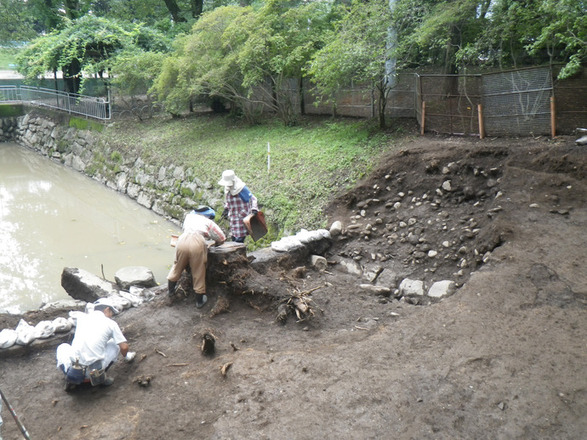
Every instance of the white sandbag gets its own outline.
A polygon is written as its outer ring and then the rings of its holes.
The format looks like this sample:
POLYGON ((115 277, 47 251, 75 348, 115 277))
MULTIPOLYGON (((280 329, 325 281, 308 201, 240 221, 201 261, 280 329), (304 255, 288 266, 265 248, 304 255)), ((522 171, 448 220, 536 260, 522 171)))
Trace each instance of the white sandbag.
POLYGON ((106 304, 110 306, 115 308, 117 313, 121 312, 122 310, 130 308, 132 306, 132 302, 118 294, 114 294, 107 297, 100 298, 92 304, 96 305, 101 304, 106 304))
POLYGON ((72 321, 63 317, 58 317, 53 320, 52 323, 55 332, 57 333, 61 333, 70 331, 73 326, 73 325, 72 321))
POLYGON ((312 241, 312 233, 305 229, 303 229, 298 232, 295 236, 301 243, 306 244, 307 244, 312 241))
POLYGON ((276 242, 271 242, 271 249, 277 252, 289 252, 300 248, 304 246, 295 236, 282 237, 283 238, 276 242))
POLYGON ((321 238, 327 239, 331 239, 332 236, 331 235, 330 231, 326 229, 319 229, 315 232, 318 232, 321 236, 321 238))
POLYGON ((122 311, 122 310, 130 308, 133 304, 128 299, 124 298, 118 294, 114 294, 107 297, 100 298, 92 303, 87 303, 85 309, 86 313, 90 313, 94 310, 95 306, 102 304, 106 305, 112 308, 116 314, 122 311))
POLYGON ((17 333, 15 330, 11 329, 3 329, 0 333, 0 348, 2 349, 9 348, 15 344, 16 342, 17 337, 17 333))
POLYGON ((53 335, 54 335, 55 331, 52 321, 41 321, 34 327, 35 329, 35 338, 38 339, 45 339, 53 335))
POLYGON ((77 320, 80 316, 81 317, 85 316, 85 313, 80 311, 75 311, 75 310, 69 312, 69 318, 74 326, 78 325, 77 324, 77 320))
POLYGON ((143 303, 144 301, 141 297, 137 295, 130 292, 123 291, 119 291, 119 295, 126 299, 130 302, 133 307, 137 307, 143 303))
POLYGON ((148 289, 142 289, 142 290, 140 293, 140 297, 144 299, 145 303, 154 299, 156 295, 152 290, 148 289))
POLYGON ((18 324, 15 330, 17 334, 16 344, 25 346, 30 344, 36 339, 35 328, 22 319, 21 319, 18 324))
POLYGON ((154 292, 150 289, 144 288, 137 286, 131 286, 128 291, 130 293, 137 296, 142 299, 142 302, 146 302, 150 301, 156 296, 154 292))
POLYGON ((331 238, 329 230, 322 229, 310 231, 303 229, 297 233, 295 237, 303 244, 307 244, 323 239, 329 239, 331 238))
POLYGON ((130 289, 129 287, 128 292, 132 294, 137 296, 142 297, 142 293, 145 289, 141 287, 135 286, 130 286, 130 289))

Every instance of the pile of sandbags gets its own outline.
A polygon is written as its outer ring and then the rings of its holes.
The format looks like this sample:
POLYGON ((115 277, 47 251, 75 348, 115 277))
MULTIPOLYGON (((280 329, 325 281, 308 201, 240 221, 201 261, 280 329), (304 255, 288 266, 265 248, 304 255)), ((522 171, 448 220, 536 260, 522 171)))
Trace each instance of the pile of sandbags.
POLYGON ((37 339, 44 339, 48 338, 56 333, 62 333, 70 331, 74 324, 73 320, 61 317, 58 317, 51 321, 41 321, 34 326, 30 325, 22 318, 15 329, 3 329, 0 333, 0 349, 5 349, 17 345, 25 346, 30 344, 37 339))

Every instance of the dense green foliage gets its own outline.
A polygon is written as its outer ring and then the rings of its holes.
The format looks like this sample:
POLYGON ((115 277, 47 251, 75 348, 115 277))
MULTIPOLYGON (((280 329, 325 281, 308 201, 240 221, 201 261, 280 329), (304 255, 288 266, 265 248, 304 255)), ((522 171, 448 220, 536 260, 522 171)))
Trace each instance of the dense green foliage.
POLYGON ((367 83, 378 91, 379 120, 381 128, 385 128, 385 120, 384 116, 386 99, 392 84, 387 74, 387 63, 393 55, 390 47, 389 40, 391 21, 391 11, 387 2, 379 1, 367 2, 354 2, 347 12, 337 24, 336 29, 330 31, 326 40, 327 44, 314 54, 308 70, 313 81, 317 84, 320 91, 328 97, 334 95, 338 90, 351 82, 367 83))
POLYGON ((287 124, 295 123, 299 110, 300 96, 291 96, 292 83, 302 84, 302 77, 313 80, 326 100, 349 83, 362 83, 377 92, 380 126, 385 127, 385 98, 394 84, 394 69, 432 69, 438 72, 453 73, 484 69, 498 69, 555 63, 563 64, 559 78, 572 76, 582 68, 587 56, 587 26, 585 0, 342 0, 329 2, 293 0, 27 0, 3 0, 0 7, 0 41, 27 40, 33 34, 42 35, 33 40, 19 59, 19 69, 30 79, 48 72, 62 71, 70 91, 77 92, 87 74, 120 78, 116 84, 124 94, 150 89, 172 114, 179 115, 189 111, 197 101, 213 102, 216 109, 226 107, 243 115, 249 122, 255 122, 263 111, 270 110, 287 124), (172 40, 174 51, 168 53, 168 42, 172 40))
POLYGON ((443 67, 446 73, 457 73, 469 68, 494 67, 507 68, 550 63, 566 63, 560 78, 575 74, 587 57, 587 21, 585 17, 587 11, 584 0, 399 0, 394 15, 399 44, 397 56, 403 65, 416 68, 431 65, 443 67))
POLYGON ((13 0, 2 0, 0 3, 0 46, 9 46, 15 43, 29 40, 37 35, 33 26, 34 18, 30 13, 25 2, 13 0))
POLYGON ((318 47, 322 46, 325 30, 329 28, 331 13, 328 3, 314 2, 299 5, 289 0, 269 0, 259 8, 234 6, 220 7, 206 14, 194 25, 192 32, 177 41, 176 50, 165 63, 162 72, 153 89, 170 112, 179 113, 190 102, 203 96, 220 98, 253 122, 268 107, 286 123, 292 123, 297 115, 287 93, 287 81, 302 77, 304 67, 318 47))

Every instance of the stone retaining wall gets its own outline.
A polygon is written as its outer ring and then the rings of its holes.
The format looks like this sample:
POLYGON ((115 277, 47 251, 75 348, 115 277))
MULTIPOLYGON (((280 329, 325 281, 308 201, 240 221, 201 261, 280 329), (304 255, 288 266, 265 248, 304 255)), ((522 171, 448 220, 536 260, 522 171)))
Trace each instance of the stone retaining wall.
POLYGON ((21 117, 0 118, 0 142, 12 141, 36 151, 77 171, 85 174, 114 190, 127 195, 141 205, 176 223, 183 221, 184 216, 194 205, 206 204, 217 209, 222 207, 223 201, 217 187, 208 182, 203 182, 195 176, 193 170, 173 165, 157 167, 148 164, 135 154, 117 151, 107 146, 99 134, 88 130, 80 130, 57 123, 45 116, 30 113, 21 117))
POLYGON ((12 141, 15 135, 15 131, 17 127, 17 117, 5 117, 0 119, 0 142, 5 142, 12 141))

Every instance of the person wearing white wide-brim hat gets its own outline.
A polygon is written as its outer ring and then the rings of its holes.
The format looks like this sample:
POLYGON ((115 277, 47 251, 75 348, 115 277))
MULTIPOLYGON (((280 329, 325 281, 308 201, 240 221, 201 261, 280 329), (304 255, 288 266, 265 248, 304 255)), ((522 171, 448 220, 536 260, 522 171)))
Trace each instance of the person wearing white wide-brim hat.
POLYGON ((225 197, 225 201, 223 217, 228 217, 230 222, 230 232, 233 241, 243 243, 248 233, 244 224, 243 219, 252 213, 255 214, 258 212, 258 206, 256 198, 241 179, 236 176, 234 170, 225 170, 218 184, 224 187, 225 197))

